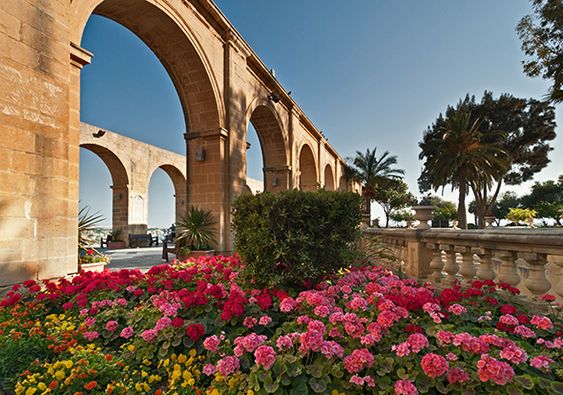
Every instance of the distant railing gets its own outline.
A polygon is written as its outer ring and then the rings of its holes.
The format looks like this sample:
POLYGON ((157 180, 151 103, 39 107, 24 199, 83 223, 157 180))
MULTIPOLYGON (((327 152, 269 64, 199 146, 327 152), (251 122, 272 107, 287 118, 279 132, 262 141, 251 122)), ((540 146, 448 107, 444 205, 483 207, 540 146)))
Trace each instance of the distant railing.
POLYGON ((475 279, 503 281, 519 289, 523 295, 534 297, 549 293, 557 297, 559 302, 563 302, 563 229, 525 229, 493 228, 482 230, 436 229, 390 229, 368 228, 364 232, 365 241, 376 238, 390 249, 401 265, 404 272, 418 279, 430 281, 438 286, 449 286, 456 280, 466 285, 475 279))

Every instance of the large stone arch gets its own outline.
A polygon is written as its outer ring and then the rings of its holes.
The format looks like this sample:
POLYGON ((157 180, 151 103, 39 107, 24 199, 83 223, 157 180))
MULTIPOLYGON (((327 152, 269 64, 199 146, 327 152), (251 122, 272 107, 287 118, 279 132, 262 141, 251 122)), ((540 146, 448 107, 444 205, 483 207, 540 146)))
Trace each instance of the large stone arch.
POLYGON ((186 120, 186 130, 200 132, 215 130, 223 126, 224 111, 217 82, 212 72, 205 52, 192 31, 176 8, 185 6, 179 4, 175 7, 171 3, 154 0, 82 0, 74 3, 73 12, 75 16, 71 42, 80 43, 86 23, 92 14, 100 15, 116 21, 137 35, 155 54, 166 69, 178 92, 186 120))
POLYGON ((248 131, 248 124, 252 123, 257 133, 260 142, 263 161, 264 183, 264 190, 274 192, 289 189, 290 181, 290 168, 288 164, 288 147, 287 134, 284 130, 283 125, 278 113, 268 99, 262 99, 253 101, 247 109, 246 120, 245 124, 247 128, 245 135, 248 131))
POLYGON ((126 168, 117 155, 107 148, 100 145, 89 143, 79 145, 81 147, 90 151, 97 155, 103 161, 110 173, 112 180, 112 230, 121 230, 125 241, 127 240, 129 220, 129 175, 126 168))
POLYGON ((313 151, 309 145, 306 143, 301 146, 299 157, 299 189, 306 191, 316 191, 319 186, 318 181, 317 170, 317 166, 315 158, 313 151))
POLYGON ((326 164, 324 171, 324 188, 329 191, 334 191, 335 189, 334 173, 330 164, 326 164))

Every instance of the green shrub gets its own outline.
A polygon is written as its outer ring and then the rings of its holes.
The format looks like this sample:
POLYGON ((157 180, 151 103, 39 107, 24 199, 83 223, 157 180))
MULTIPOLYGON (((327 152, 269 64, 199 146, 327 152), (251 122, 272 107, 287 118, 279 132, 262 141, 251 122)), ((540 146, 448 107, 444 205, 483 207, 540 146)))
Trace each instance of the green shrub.
POLYGON ((235 232, 235 248, 247 266, 247 275, 251 276, 259 286, 286 286, 298 288, 306 281, 316 281, 326 275, 333 274, 352 263, 357 253, 356 244, 361 235, 359 225, 361 218, 361 197, 355 193, 322 191, 316 192, 305 192, 293 190, 275 194, 265 193, 254 195, 242 195, 234 203, 233 225, 235 232))

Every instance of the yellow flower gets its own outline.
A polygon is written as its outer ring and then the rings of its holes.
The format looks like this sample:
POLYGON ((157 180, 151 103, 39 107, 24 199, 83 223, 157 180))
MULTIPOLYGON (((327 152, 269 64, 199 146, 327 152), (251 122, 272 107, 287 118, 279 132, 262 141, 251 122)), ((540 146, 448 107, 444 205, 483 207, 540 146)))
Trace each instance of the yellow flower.
POLYGON ((132 352, 135 351, 135 346, 131 344, 127 346, 128 351, 132 352))
POLYGON ((208 391, 208 395, 220 395, 220 392, 215 388, 211 389, 213 390, 208 391))
POLYGON ((44 391, 47 387, 45 383, 41 382, 37 384, 37 388, 42 391, 44 391))
POLYGON ((68 369, 71 369, 73 365, 73 362, 71 360, 67 360, 62 362, 64 366, 68 369))
POLYGON ((25 395, 33 395, 37 390, 37 388, 36 388, 31 387, 26 390, 25 395))
POLYGON ((182 363, 186 362, 187 358, 184 354, 180 354, 178 357, 178 361, 180 364, 184 364, 182 363))
MULTIPOLYGON (((254 391, 251 389, 248 390, 246 395, 254 395, 254 391)), ((335 393, 331 394, 334 395, 334 394, 335 393)))
POLYGON ((55 378, 60 381, 65 377, 65 374, 63 370, 58 370, 55 374, 55 378))
POLYGON ((189 353, 189 356, 193 358, 195 358, 197 354, 197 353, 195 349, 191 349, 189 353))

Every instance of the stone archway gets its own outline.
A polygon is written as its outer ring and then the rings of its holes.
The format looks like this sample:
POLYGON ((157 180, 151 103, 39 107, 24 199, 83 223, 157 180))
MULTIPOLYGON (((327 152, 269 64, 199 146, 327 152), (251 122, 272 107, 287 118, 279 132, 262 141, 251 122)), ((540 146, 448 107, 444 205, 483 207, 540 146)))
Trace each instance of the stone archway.
POLYGON ((277 115, 276 111, 267 102, 262 102, 253 107, 249 108, 246 124, 252 123, 257 133, 260 143, 262 153, 264 190, 271 192, 275 192, 289 189, 291 175, 288 163, 288 150, 282 124, 277 115))
POLYGON ((74 3, 74 14, 79 16, 74 21, 72 42, 79 43, 86 24, 92 14, 104 16, 124 26, 138 36, 155 54, 167 71, 177 90, 185 114, 187 131, 206 131, 216 129, 222 126, 223 110, 216 82, 206 61, 206 56, 189 27, 174 8, 156 0, 88 0, 74 3))
POLYGON ((324 188, 329 191, 334 191, 335 189, 334 178, 332 169, 329 163, 325 166, 324 173, 324 188))
POLYGON ((112 180, 112 230, 121 230, 123 241, 127 242, 128 238, 129 228, 129 176, 125 167, 121 160, 111 151, 105 147, 94 144, 82 144, 79 146, 95 154, 104 162, 110 173, 112 180))
POLYGON ((304 191, 315 191, 319 188, 317 173, 317 167, 316 163, 315 158, 311 149, 308 144, 304 144, 300 150, 299 161, 299 188, 304 191))
MULTIPOLYGON (((222 233, 217 238, 221 250, 225 248, 227 228, 226 220, 228 208, 224 197, 227 186, 221 178, 213 176, 211 183, 206 175, 220 173, 224 166, 224 123, 225 113, 216 78, 208 61, 208 56, 198 41, 197 36, 185 17, 186 10, 184 5, 175 6, 155 0, 91 0, 76 2, 73 6, 76 17, 73 29, 74 42, 80 42, 85 25, 92 14, 104 16, 120 24, 134 33, 150 48, 165 68, 177 91, 185 118, 188 159, 185 172, 195 175, 183 180, 187 184, 181 194, 181 201, 209 209, 213 212, 221 224, 220 228, 222 233), (195 153, 203 149, 207 151, 207 162, 204 167, 197 161, 195 153)), ((73 80, 78 97, 71 105, 78 114, 80 102, 79 70, 90 61, 91 54, 78 46, 71 43, 76 60, 73 64, 77 66, 73 80)), ((147 208, 147 201, 138 201, 138 206, 147 208)), ((140 226, 138 231, 143 232, 140 226)), ((178 213, 184 209, 179 208, 178 213)))
POLYGON ((180 169, 179 169, 173 165, 167 164, 158 166, 170 177, 174 188, 175 206, 175 222, 177 223, 181 217, 185 214, 187 201, 186 192, 186 179, 180 169))

